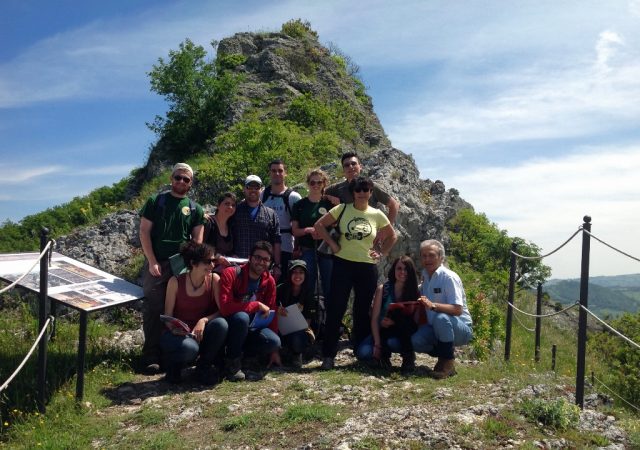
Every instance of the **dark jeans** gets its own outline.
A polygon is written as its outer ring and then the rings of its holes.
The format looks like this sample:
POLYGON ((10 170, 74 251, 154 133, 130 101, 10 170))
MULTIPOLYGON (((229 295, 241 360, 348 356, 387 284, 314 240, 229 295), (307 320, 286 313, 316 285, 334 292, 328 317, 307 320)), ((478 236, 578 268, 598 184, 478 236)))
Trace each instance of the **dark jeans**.
POLYGON ((301 331, 294 332, 282 337, 282 341, 284 346, 288 347, 295 354, 304 353, 309 347, 313 342, 309 334, 304 330, 299 330, 301 331))
POLYGON ((334 256, 331 280, 331 297, 326 305, 327 313, 326 326, 322 352, 325 357, 335 357, 340 336, 340 328, 348 303, 350 292, 354 289, 354 297, 352 317, 353 321, 352 342, 355 349, 365 337, 370 334, 370 323, 369 310, 377 284, 378 272, 376 264, 349 261, 334 256))
POLYGON ((155 277, 150 274, 148 268, 148 261, 145 261, 143 269, 144 273, 143 280, 143 292, 145 297, 143 300, 142 308, 144 343, 142 351, 144 364, 160 363, 160 337, 165 328, 160 319, 160 315, 164 313, 164 305, 168 280, 173 276, 169 261, 165 261, 161 262, 161 277, 155 277))
POLYGON ((228 324, 224 318, 218 317, 208 322, 204 330, 202 342, 198 343, 193 337, 175 335, 168 331, 164 332, 160 339, 160 346, 162 350, 164 361, 168 368, 172 364, 186 365, 192 363, 199 354, 200 358, 198 365, 209 366, 213 364, 217 354, 224 344, 228 330, 228 324))
POLYGON ((281 345, 280 337, 269 328, 253 330, 249 329, 249 325, 251 321, 251 317, 246 312, 239 312, 227 317, 229 328, 227 336, 226 351, 226 357, 232 359, 242 356, 243 351, 248 355, 267 355, 279 349, 281 345))

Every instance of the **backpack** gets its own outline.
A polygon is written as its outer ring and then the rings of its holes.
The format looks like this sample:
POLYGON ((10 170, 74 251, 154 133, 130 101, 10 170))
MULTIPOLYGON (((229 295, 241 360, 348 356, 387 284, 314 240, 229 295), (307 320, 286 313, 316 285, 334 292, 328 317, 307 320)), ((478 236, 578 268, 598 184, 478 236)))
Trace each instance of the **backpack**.
MULTIPOLYGON (((165 191, 161 193, 156 196, 154 208, 157 213, 159 211, 161 216, 165 216, 164 215, 166 208, 167 197, 171 191, 165 191)), ((196 203, 192 199, 188 198, 189 202, 190 214, 189 220, 192 221, 195 213, 196 213, 196 203)))
MULTIPOLYGON (((293 189, 287 188, 283 193, 279 194, 271 194, 271 185, 267 185, 265 189, 262 194, 262 200, 263 202, 269 198, 282 198, 285 206, 285 210, 288 214, 291 218, 291 209, 289 201, 290 194, 293 192, 293 189)), ((290 233, 292 228, 285 229, 281 227, 281 233, 290 233)))

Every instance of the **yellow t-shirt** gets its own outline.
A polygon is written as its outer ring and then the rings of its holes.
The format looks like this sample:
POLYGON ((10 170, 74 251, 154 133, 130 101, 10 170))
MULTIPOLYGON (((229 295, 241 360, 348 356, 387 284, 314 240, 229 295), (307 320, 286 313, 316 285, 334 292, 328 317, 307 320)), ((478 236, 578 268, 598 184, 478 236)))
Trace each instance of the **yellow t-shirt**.
POLYGON ((375 264, 377 262, 370 257, 369 253, 371 249, 378 230, 390 224, 386 215, 379 209, 369 206, 363 211, 356 209, 351 202, 348 204, 341 204, 334 207, 329 211, 333 218, 337 220, 343 208, 346 208, 343 213, 339 223, 340 235, 339 244, 341 248, 336 256, 349 261, 375 264))

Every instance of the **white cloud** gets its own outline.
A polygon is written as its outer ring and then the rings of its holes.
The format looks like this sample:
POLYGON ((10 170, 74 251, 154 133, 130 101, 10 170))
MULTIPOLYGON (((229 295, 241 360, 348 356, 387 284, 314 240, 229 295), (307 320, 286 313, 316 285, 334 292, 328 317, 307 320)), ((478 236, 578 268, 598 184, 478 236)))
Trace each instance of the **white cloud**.
POLYGON ((61 171, 63 167, 54 165, 52 166, 32 167, 26 168, 15 166, 0 164, 0 171, 5 175, 0 178, 0 186, 13 186, 14 184, 31 183, 41 177, 57 173, 61 171))
MULTIPOLYGON (((584 148, 572 155, 526 161, 513 167, 495 166, 475 169, 468 173, 451 176, 446 183, 459 189, 461 196, 471 203, 478 212, 483 212, 511 235, 516 235, 534 242, 542 247, 544 253, 551 251, 567 239, 581 224, 584 215, 591 215, 594 234, 632 255, 640 256, 640 242, 636 225, 640 220, 640 199, 637 186, 637 175, 640 171, 640 144, 629 148, 584 148)), ((604 251, 594 243, 591 247, 601 256, 592 259, 592 274, 602 274, 640 272, 640 264, 609 251, 604 251)), ((575 268, 579 268, 574 249, 550 259, 554 277, 576 277, 575 268)))

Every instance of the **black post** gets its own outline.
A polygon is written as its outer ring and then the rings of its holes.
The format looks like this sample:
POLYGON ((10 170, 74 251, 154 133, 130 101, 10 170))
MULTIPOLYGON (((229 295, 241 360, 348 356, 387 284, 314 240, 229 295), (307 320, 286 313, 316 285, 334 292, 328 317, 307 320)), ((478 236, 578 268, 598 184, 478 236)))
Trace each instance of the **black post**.
MULTIPOLYGON (((585 366, 587 327, 587 312, 581 307, 579 313, 578 345, 577 358, 576 389, 576 403, 582 410, 584 405, 584 386, 585 366)), ((591 217, 584 215, 582 250, 580 293, 580 304, 586 308, 588 307, 588 292, 589 270, 590 246, 590 236, 587 232, 591 232, 591 217)))
MULTIPOLYGON (((37 404, 40 413, 44 414, 46 410, 45 400, 46 398, 46 376, 47 354, 47 337, 45 333, 39 344, 37 385, 38 389, 37 404)), ((46 253, 40 260, 39 308, 39 331, 45 326, 48 314, 48 271, 49 259, 46 253)), ((40 236, 40 252, 42 253, 47 245, 49 230, 43 227, 40 236)))
POLYGON ((537 291, 536 312, 535 337, 535 362, 540 362, 540 348, 541 328, 541 324, 542 302, 542 284, 538 282, 537 291))
POLYGON ((556 359, 557 347, 554 343, 552 346, 552 369, 555 373, 556 365, 556 359))
POLYGON ((513 253, 517 250, 517 245, 514 241, 511 246, 510 271, 509 288, 508 299, 509 303, 507 311, 505 343, 505 361, 510 360, 511 340, 511 335, 513 311, 512 306, 514 302, 516 267, 516 255, 513 253))
POLYGON ((81 402, 83 398, 84 384, 84 374, 86 351, 87 323, 87 312, 81 309, 80 314, 79 332, 78 351, 77 370, 76 391, 76 401, 81 402))

